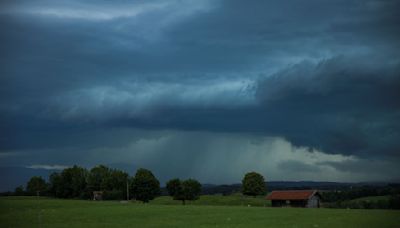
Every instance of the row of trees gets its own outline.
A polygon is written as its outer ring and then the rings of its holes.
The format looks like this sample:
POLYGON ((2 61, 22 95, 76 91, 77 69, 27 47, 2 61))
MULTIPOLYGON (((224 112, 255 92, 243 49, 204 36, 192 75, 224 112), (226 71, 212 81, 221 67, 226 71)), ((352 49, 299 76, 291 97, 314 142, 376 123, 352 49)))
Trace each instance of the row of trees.
MULTIPOLYGON (((125 172, 116 169, 112 169, 103 165, 100 165, 88 170, 82 167, 76 166, 64 169, 60 172, 55 172, 50 174, 48 184, 42 177, 34 176, 29 180, 26 186, 26 194, 31 195, 42 195, 51 196, 59 198, 78 198, 85 199, 90 198, 93 191, 104 191, 105 193, 104 197, 108 199, 123 199, 126 194, 128 182, 132 185, 134 178, 129 178, 129 175, 125 172)), ((23 191, 22 185, 15 190, 21 194, 23 191)))
MULTIPOLYGON (((116 200, 126 199, 129 194, 129 199, 135 199, 140 201, 147 202, 153 199, 161 194, 160 183, 150 170, 144 169, 138 169, 134 177, 129 177, 128 173, 102 165, 96 166, 89 170, 75 165, 75 166, 50 174, 48 183, 41 177, 32 177, 27 184, 26 191, 28 195, 45 195, 60 198, 76 198, 87 199, 91 198, 94 191, 103 191, 103 199, 116 200)), ((201 185, 197 180, 193 179, 181 180, 176 178, 167 182, 166 187, 168 193, 175 200, 181 200, 183 205, 188 200, 194 200, 198 199, 201 192, 201 185)), ((243 194, 253 196, 266 194, 265 182, 263 176, 254 172, 246 174, 242 181, 243 189, 243 194)), ((15 194, 22 194, 23 190, 22 186, 16 189, 15 194)))
POLYGON ((400 193, 400 184, 387 184, 389 185, 381 186, 365 186, 353 187, 349 189, 347 189, 332 191, 322 192, 322 197, 324 200, 324 202, 338 202, 356 199, 359 198, 373 196, 399 195, 400 193))
POLYGON ((361 209, 400 209, 400 196, 398 195, 389 195, 391 196, 386 196, 381 199, 374 199, 362 198, 358 200, 350 200, 324 203, 324 207, 333 208, 340 208, 361 209))
MULTIPOLYGON (((128 173, 102 165, 99 165, 89 170, 78 166, 74 166, 63 170, 59 173, 55 172, 50 175, 48 184, 42 177, 33 176, 27 183, 26 192, 29 195, 43 195, 61 198, 72 198, 89 199, 93 197, 93 191, 103 191, 103 199, 114 200, 118 200, 127 199, 130 194, 129 199, 134 199, 145 202, 153 199, 161 193, 160 188, 160 183, 150 170, 142 169, 138 169, 134 177, 129 177, 128 173)), ((22 186, 15 189, 21 193, 23 190, 22 186)))

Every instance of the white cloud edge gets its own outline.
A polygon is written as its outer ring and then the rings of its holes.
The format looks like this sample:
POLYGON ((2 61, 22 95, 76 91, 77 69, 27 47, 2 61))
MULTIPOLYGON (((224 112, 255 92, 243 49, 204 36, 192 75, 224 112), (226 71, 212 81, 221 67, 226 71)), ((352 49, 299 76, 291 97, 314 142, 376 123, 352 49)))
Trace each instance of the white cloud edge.
POLYGON ((38 169, 53 170, 62 170, 68 168, 69 168, 69 166, 61 165, 48 165, 40 164, 36 164, 34 165, 26 166, 26 168, 34 169, 38 169))

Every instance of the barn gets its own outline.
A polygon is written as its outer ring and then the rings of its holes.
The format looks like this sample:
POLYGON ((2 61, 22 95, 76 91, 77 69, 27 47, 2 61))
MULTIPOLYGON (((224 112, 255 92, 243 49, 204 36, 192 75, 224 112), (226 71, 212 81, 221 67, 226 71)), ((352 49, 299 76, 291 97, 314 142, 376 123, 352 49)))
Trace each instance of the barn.
POLYGON ((316 190, 289 190, 285 191, 273 191, 267 196, 266 200, 271 200, 273 208, 274 207, 297 207, 314 208, 318 208, 320 207, 321 197, 320 193, 316 190))

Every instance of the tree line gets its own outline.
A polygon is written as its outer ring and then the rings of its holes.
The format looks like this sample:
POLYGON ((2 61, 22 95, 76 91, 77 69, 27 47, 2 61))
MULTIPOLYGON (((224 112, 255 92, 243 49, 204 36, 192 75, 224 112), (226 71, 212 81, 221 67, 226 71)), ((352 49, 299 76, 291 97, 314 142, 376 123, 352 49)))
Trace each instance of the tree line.
POLYGON ((399 195, 400 193, 400 184, 387 184, 389 185, 381 186, 372 186, 364 185, 366 186, 353 187, 349 189, 343 189, 339 190, 322 192, 322 196, 325 202, 329 202, 330 203, 334 202, 338 202, 357 199, 357 198, 373 196, 399 195))
POLYGON ((356 187, 346 190, 322 192, 322 198, 324 201, 324 206, 332 208, 340 208, 363 209, 400 209, 400 184, 387 184, 389 185, 376 187, 377 186, 366 186, 356 187), (369 199, 367 198, 372 196, 387 196, 380 199, 369 199), (356 200, 361 198, 365 198, 362 200, 356 200))
MULTIPOLYGON (((37 176, 32 177, 26 184, 26 191, 21 185, 15 189, 14 195, 34 195, 47 196, 61 198, 89 199, 93 198, 93 192, 98 191, 102 192, 102 198, 106 200, 127 200, 134 199, 145 203, 148 202, 161 194, 160 182, 153 174, 150 170, 141 168, 137 170, 134 176, 130 177, 126 172, 116 169, 110 168, 104 165, 98 165, 89 170, 75 165, 72 167, 64 169, 60 172, 55 172, 50 174, 48 182, 41 177, 37 176)), ((202 186, 197 180, 193 179, 182 180, 176 178, 169 180, 166 184, 166 189, 169 195, 175 200, 181 200, 183 205, 188 200, 197 200, 201 194, 202 186)), ((253 196, 266 194, 266 189, 264 177, 256 172, 250 172, 245 175, 242 181, 242 194, 253 196)))

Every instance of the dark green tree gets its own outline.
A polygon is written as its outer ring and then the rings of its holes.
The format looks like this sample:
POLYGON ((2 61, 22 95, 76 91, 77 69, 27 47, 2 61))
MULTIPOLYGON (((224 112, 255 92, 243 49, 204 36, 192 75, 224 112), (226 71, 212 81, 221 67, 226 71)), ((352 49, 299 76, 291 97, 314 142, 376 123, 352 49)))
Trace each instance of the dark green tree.
POLYGON ((48 191, 51 196, 56 197, 61 197, 63 190, 63 186, 62 179, 60 174, 56 172, 54 172, 50 174, 49 178, 49 182, 48 191))
POLYGON ((148 202, 153 199, 160 194, 160 183, 152 173, 152 172, 146 169, 142 169, 137 170, 136 174, 132 180, 131 187, 133 195, 134 196, 136 200, 142 201, 144 203, 148 202))
POLYGON ((173 197, 174 200, 182 200, 182 204, 185 204, 186 199, 187 200, 197 200, 201 192, 201 185, 197 180, 191 179, 186 180, 181 182, 179 179, 173 179, 169 181, 168 181, 166 185, 169 195, 173 197))
POLYGON ((110 190, 113 195, 113 199, 126 199, 126 195, 127 185, 129 175, 125 172, 116 169, 112 169, 108 178, 105 183, 106 187, 109 192, 110 190))
POLYGON ((180 179, 177 178, 169 180, 166 184, 166 188, 168 192, 169 195, 175 200, 182 200, 183 196, 182 184, 180 180, 180 179))
POLYGON ((201 185, 197 180, 191 179, 189 179, 182 182, 182 187, 184 199, 183 204, 185 203, 185 200, 196 200, 198 199, 201 192, 201 185))
POLYGON ((62 189, 62 191, 60 195, 60 197, 65 198, 89 198, 90 196, 89 191, 88 193, 86 181, 88 175, 88 171, 85 169, 81 167, 74 165, 73 167, 69 168, 63 170, 61 174, 61 182, 60 180, 61 185, 60 189, 62 189))
POLYGON ((267 191, 266 192, 266 187, 264 178, 261 174, 254 172, 248 172, 244 177, 242 181, 242 193, 245 195, 254 196, 261 195, 265 195, 267 191))
POLYGON ((17 186, 19 187, 15 188, 14 195, 17 196, 21 196, 25 195, 24 189, 23 186, 17 186))
POLYGON ((120 170, 110 168, 106 166, 102 165, 97 166, 92 168, 89 173, 87 182, 88 184, 88 188, 91 195, 93 191, 103 191, 104 193, 103 197, 106 199, 118 200, 125 199, 126 195, 126 186, 128 179, 128 174, 120 170))
POLYGON ((46 191, 47 187, 47 185, 45 181, 42 177, 36 176, 34 176, 28 181, 27 186, 27 192, 31 195, 38 195, 42 194, 46 191))
POLYGON ((89 171, 87 181, 88 188, 90 192, 95 191, 107 190, 109 186, 108 185, 107 181, 109 181, 110 180, 111 170, 107 167, 103 165, 99 165, 94 167, 89 171))

